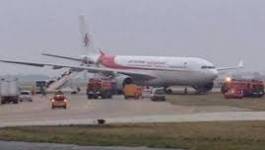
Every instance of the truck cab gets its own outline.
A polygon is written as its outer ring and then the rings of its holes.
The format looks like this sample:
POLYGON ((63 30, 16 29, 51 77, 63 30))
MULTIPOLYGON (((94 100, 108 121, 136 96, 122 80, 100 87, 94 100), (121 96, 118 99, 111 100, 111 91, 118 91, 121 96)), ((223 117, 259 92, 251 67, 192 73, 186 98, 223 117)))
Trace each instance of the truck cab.
POLYGON ((92 79, 94 78, 90 79, 87 85, 87 98, 90 99, 98 99, 100 97, 103 99, 108 98, 112 98, 113 92, 112 81, 99 79, 92 79))

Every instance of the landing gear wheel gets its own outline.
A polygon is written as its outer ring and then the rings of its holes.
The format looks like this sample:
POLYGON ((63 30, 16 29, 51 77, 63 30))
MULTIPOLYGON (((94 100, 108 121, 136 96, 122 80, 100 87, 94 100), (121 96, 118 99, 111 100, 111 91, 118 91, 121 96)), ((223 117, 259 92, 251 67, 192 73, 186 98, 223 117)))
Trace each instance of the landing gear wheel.
POLYGON ((87 96, 88 99, 92 99, 94 97, 90 95, 87 95, 87 96))
POLYGON ((207 83, 202 85, 196 85, 192 87, 196 90, 196 94, 201 94, 202 95, 206 94, 210 91, 211 91, 214 85, 214 83, 213 82, 209 82, 211 83, 207 83))
POLYGON ((168 94, 172 94, 173 93, 172 89, 165 87, 164 90, 164 92, 168 94))
POLYGON ((13 101, 14 104, 18 104, 18 100, 17 99, 13 101))
POLYGON ((1 102, 1 104, 5 104, 6 102, 6 101, 2 99, 1 102))

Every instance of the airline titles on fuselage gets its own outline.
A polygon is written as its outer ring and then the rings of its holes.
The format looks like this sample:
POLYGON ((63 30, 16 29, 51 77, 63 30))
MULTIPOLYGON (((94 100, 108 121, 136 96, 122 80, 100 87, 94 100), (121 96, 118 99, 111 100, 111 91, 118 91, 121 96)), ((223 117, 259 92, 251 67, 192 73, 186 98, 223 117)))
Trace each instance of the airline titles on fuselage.
POLYGON ((186 65, 181 66, 175 65, 168 65, 167 62, 163 61, 153 61, 137 60, 129 60, 128 62, 128 66, 141 67, 156 68, 164 68, 164 69, 166 68, 173 69, 186 68, 186 65))

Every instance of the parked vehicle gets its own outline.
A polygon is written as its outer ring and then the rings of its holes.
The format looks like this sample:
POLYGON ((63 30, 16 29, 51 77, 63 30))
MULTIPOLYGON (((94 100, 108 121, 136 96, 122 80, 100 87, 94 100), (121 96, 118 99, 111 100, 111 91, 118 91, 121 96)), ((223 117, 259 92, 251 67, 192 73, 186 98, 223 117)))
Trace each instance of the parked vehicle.
POLYGON ((139 99, 142 95, 142 89, 141 87, 136 85, 137 84, 126 84, 123 89, 124 98, 126 99, 130 98, 139 99))
POLYGON ((221 88, 221 92, 224 94, 225 98, 235 98, 252 97, 262 97, 264 94, 264 85, 263 81, 257 80, 250 80, 244 79, 246 80, 241 79, 241 80, 240 80, 233 79, 226 81, 221 88))
POLYGON ((160 88, 154 88, 153 90, 152 88, 151 100, 154 101, 165 101, 166 99, 166 94, 164 89, 160 88))
POLYGON ((69 104, 67 97, 62 93, 64 92, 58 91, 57 91, 54 96, 51 100, 51 107, 52 109, 57 108, 62 108, 66 109, 68 105, 68 102, 69 104))
POLYGON ((147 87, 143 87, 142 90, 142 98, 151 98, 152 94, 152 92, 153 88, 149 86, 145 86, 147 87))
POLYGON ((19 100, 19 94, 20 94, 17 80, 18 80, 17 78, 9 77, 5 78, 2 78, 1 80, 0 87, 1 103, 2 104, 9 103, 13 102, 11 103, 17 104, 19 100))
POLYGON ((32 96, 32 92, 30 91, 24 90, 20 92, 19 99, 20 102, 27 101, 32 102, 33 100, 32 96))
POLYGON ((47 84, 46 81, 36 81, 35 86, 36 86, 35 91, 36 94, 39 94, 46 95, 46 90, 45 90, 47 85, 51 84, 52 82, 53 81, 49 81, 47 84))
POLYGON ((112 98, 113 94, 113 82, 110 80, 97 79, 91 78, 93 79, 90 79, 87 85, 87 97, 88 99, 92 99, 92 98, 96 99, 100 97, 103 99, 108 98, 112 98))
POLYGON ((231 98, 235 98, 242 99, 244 97, 244 93, 242 89, 240 88, 238 88, 234 87, 236 88, 231 88, 227 90, 224 94, 224 97, 228 99, 231 98))

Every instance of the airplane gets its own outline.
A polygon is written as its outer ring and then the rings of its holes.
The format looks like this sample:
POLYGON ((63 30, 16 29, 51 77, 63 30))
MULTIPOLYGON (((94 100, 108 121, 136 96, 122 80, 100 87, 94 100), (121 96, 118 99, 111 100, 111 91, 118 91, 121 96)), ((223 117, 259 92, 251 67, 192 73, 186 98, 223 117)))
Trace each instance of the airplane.
POLYGON ((83 55, 79 58, 48 53, 42 53, 46 56, 81 62, 80 65, 74 65, 50 63, 45 63, 21 61, 7 60, 0 59, 1 62, 15 64, 28 65, 38 67, 51 66, 55 69, 64 68, 69 68, 73 71, 85 71, 92 73, 98 73, 111 76, 116 79, 117 87, 121 89, 125 84, 134 83, 145 86, 164 87, 165 91, 171 86, 180 85, 193 87, 198 93, 207 93, 214 87, 214 81, 217 77, 219 72, 232 69, 243 68, 243 62, 241 61, 237 66, 225 67, 217 67, 211 62, 205 59, 197 57, 175 57, 153 56, 128 56, 107 54, 101 50, 96 50, 94 47, 91 34, 87 30, 84 16, 79 16, 80 30, 82 38, 83 48, 87 53, 87 55, 83 55))

